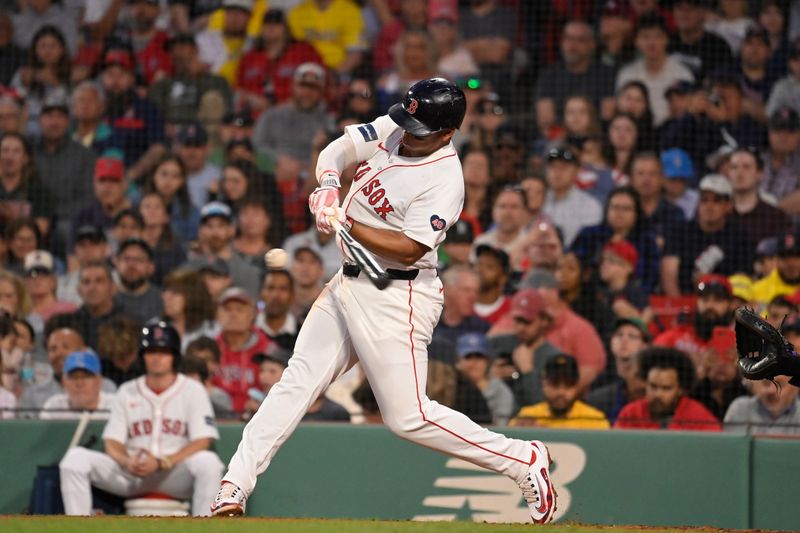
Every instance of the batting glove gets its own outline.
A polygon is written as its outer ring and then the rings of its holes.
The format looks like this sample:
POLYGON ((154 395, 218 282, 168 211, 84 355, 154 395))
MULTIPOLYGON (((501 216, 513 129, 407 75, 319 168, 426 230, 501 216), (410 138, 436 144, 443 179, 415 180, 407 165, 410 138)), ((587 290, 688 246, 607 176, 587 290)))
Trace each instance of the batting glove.
POLYGON ((340 202, 339 195, 339 188, 332 186, 322 186, 316 188, 309 197, 309 208, 312 214, 316 217, 321 210, 326 207, 338 207, 340 202))
POLYGON ((346 218, 345 211, 339 207, 325 207, 316 213, 316 223, 319 233, 328 234, 336 232, 331 224, 331 218, 336 218, 343 227, 346 223, 346 218))

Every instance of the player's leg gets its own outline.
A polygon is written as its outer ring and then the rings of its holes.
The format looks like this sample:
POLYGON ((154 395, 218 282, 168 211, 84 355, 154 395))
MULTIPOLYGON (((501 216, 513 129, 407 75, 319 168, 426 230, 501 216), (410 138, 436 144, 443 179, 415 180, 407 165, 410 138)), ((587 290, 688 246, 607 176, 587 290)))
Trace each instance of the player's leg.
POLYGON ((253 417, 244 428, 241 442, 229 464, 229 468, 223 479, 236 485, 248 496, 255 486, 257 476, 266 470, 273 456, 294 430, 308 408, 334 379, 348 364, 352 348, 347 328, 349 320, 345 320, 337 295, 341 274, 335 277, 318 298, 305 320, 297 339, 294 352, 281 379, 271 390, 253 417))
POLYGON ((223 473, 224 465, 214 451, 203 450, 193 454, 175 467, 165 475, 157 474, 148 478, 144 486, 144 491, 157 491, 181 499, 192 499, 192 516, 206 516, 210 514, 210 508, 213 501, 223 473))
POLYGON ((122 469, 111 457, 104 453, 80 447, 74 447, 69 450, 59 463, 61 492, 66 515, 90 515, 92 510, 92 500, 91 489, 93 485, 106 491, 121 496, 128 496, 134 494, 141 485, 141 480, 122 469))

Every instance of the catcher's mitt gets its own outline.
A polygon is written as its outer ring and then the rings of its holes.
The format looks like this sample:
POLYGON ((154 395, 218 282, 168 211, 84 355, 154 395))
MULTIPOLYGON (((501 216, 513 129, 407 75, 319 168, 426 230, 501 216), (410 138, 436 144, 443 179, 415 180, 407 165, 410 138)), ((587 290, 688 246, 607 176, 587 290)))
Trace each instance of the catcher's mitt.
POLYGON ((735 328, 737 351, 739 355, 738 365, 744 377, 754 380, 771 379, 778 375, 786 375, 791 377, 790 383, 800 387, 800 359, 792 344, 787 341, 779 331, 751 309, 744 307, 740 307, 735 312, 736 323, 735 328))

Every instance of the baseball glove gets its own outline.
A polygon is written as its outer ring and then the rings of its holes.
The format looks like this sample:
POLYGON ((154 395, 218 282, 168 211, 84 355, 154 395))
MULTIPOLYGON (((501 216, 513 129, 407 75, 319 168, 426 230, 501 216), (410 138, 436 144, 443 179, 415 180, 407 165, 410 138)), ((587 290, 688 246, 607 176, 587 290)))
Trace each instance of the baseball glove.
POLYGON ((751 309, 744 307, 739 307, 735 312, 735 330, 737 351, 739 355, 738 364, 744 377, 754 380, 767 379, 771 380, 778 375, 786 375, 791 377, 790 383, 796 386, 800 386, 800 359, 792 344, 787 341, 779 331, 751 309))

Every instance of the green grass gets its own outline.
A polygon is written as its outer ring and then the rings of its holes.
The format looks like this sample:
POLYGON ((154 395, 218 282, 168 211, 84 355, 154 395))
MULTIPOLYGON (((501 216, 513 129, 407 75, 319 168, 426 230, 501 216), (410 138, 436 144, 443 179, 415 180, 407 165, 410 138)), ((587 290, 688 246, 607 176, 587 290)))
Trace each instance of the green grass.
MULTIPOLYGON (((411 532, 428 533, 489 533, 534 531, 538 533, 596 533, 600 531, 612 531, 616 533, 642 533, 644 528, 634 528, 587 526, 573 524, 546 526, 495 524, 460 522, 427 522, 346 520, 282 519, 248 518, 210 519, 101 517, 85 518, 56 516, 50 517, 0 516, 0 529, 5 533, 19 532, 90 533, 186 533, 192 532, 279 533, 401 533, 411 532)), ((677 529, 647 528, 647 532, 681 531, 677 529)))

